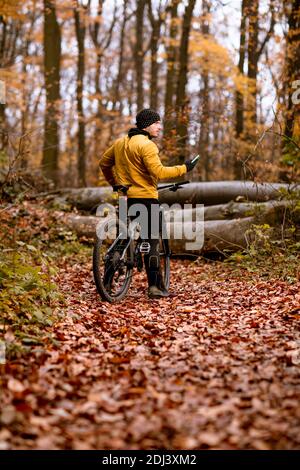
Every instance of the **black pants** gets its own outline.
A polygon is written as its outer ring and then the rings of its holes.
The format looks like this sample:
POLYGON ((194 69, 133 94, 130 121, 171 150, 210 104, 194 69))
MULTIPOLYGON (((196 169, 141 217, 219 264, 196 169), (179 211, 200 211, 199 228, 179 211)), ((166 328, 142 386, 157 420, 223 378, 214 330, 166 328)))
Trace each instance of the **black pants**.
MULTIPOLYGON (((148 281, 149 287, 153 285, 162 288, 162 284, 160 270, 159 243, 159 232, 160 228, 159 221, 159 200, 152 198, 128 198, 127 202, 129 210, 134 204, 142 204, 147 212, 147 222, 148 227, 141 226, 142 232, 142 239, 150 244, 150 252, 144 256, 144 260, 148 281), (154 212, 151 217, 151 207, 154 206, 154 212)), ((136 216, 129 216, 132 221, 141 214, 137 211, 136 216)))

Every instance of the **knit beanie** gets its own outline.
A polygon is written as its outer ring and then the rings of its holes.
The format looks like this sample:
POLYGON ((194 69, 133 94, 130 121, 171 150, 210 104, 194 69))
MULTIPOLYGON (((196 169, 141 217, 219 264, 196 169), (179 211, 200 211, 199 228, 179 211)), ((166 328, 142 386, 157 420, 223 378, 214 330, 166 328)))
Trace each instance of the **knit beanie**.
POLYGON ((136 124, 137 128, 142 129, 140 130, 144 129, 154 123, 161 120, 160 115, 155 111, 151 109, 144 109, 138 113, 136 117, 136 124))

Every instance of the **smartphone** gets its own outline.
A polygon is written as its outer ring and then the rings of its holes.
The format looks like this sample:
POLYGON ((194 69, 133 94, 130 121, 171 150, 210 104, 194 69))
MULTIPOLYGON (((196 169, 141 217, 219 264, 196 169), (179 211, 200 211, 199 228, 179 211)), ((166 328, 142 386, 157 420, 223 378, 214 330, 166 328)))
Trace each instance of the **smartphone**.
POLYGON ((193 164, 197 162, 200 158, 200 155, 199 154, 191 160, 192 165, 193 164))

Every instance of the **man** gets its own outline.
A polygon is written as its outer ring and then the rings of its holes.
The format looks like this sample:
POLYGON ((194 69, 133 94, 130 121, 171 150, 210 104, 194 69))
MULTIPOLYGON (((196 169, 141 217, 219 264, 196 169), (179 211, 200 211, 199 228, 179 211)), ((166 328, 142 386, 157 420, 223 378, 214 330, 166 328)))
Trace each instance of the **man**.
MULTIPOLYGON (((128 208, 137 203, 142 204, 146 207, 149 215, 149 228, 151 223, 150 213, 152 205, 159 205, 157 186, 159 180, 179 177, 192 170, 196 164, 188 160, 185 164, 170 167, 162 165, 158 148, 152 139, 158 137, 162 128, 160 116, 157 112, 151 109, 144 109, 136 115, 136 127, 129 130, 128 135, 117 140, 113 144, 104 154, 99 163, 105 178, 111 186, 120 185, 129 186, 128 195, 128 208)), ((152 238, 149 232, 150 252, 144 258, 148 281, 148 294, 150 298, 168 297, 168 293, 161 282, 159 266, 159 242, 157 238, 152 238)))

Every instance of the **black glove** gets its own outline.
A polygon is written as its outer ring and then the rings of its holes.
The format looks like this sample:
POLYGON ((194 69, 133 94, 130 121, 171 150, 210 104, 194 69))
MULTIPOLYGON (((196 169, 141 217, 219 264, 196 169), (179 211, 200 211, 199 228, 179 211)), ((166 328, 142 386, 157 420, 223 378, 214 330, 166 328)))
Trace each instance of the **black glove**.
POLYGON ((188 172, 192 171, 197 164, 199 160, 199 157, 198 156, 196 157, 191 160, 189 160, 185 161, 185 164, 187 168, 187 172, 188 172))

